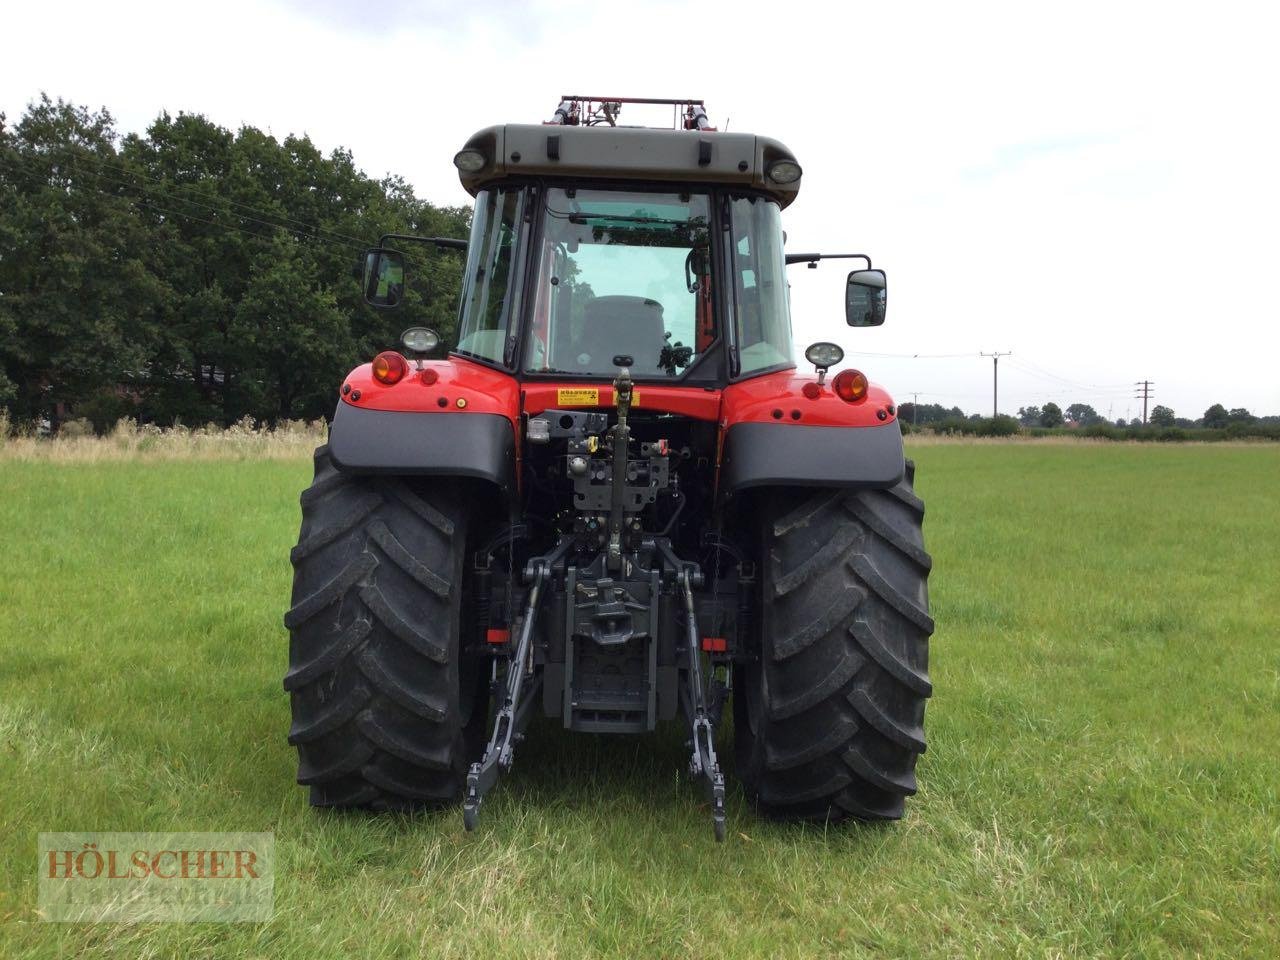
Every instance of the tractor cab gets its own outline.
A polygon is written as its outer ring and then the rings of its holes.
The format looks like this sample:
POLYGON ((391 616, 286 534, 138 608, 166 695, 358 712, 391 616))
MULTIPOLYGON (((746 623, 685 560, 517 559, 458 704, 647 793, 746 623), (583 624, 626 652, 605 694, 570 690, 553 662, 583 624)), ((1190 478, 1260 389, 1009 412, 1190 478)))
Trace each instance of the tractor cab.
MULTIPOLYGON (((463 185, 475 198, 454 355, 531 379, 612 380, 618 369, 613 357, 628 357, 633 380, 705 388, 795 366, 785 265, 803 260, 814 266, 821 255, 785 255, 780 213, 798 194, 802 170, 792 153, 777 141, 748 134, 719 133, 710 127, 700 101, 610 100, 565 96, 548 124, 494 126, 476 133, 453 159, 463 185), (675 111, 679 129, 659 130, 616 125, 624 103, 670 103, 675 111)), ((371 278, 403 274, 402 262, 395 250, 381 249, 370 253, 371 278)), ((850 277, 850 290, 874 289, 883 303, 883 272, 867 270, 850 277)), ((393 285, 391 302, 374 289, 371 303, 394 306, 403 290, 393 285)))
POLYGON ((686 386, 720 386, 737 376, 794 366, 777 204, 760 196, 723 197, 714 191, 653 186, 644 190, 628 184, 575 187, 547 184, 493 185, 478 190, 455 351, 458 356, 518 372, 527 378, 612 380, 619 368, 612 358, 625 355, 634 380, 686 386))

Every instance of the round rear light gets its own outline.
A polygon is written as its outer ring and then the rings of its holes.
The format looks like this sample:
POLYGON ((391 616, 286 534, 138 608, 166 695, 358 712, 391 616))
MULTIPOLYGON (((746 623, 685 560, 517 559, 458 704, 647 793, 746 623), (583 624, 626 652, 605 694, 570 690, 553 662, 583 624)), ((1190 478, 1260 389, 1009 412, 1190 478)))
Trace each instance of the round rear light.
POLYGON ((425 385, 433 385, 439 380, 438 373, 435 369, 429 368, 424 368, 419 375, 421 383, 425 385))
POLYGON ((399 353, 392 351, 387 351, 377 355, 372 364, 373 377, 379 382, 385 385, 392 385, 398 383, 404 376, 408 369, 407 361, 399 353))
POLYGON ((869 386, 868 381, 864 374, 857 370, 847 369, 837 374, 832 383, 833 391, 843 400, 850 403, 860 402, 866 398, 869 386))

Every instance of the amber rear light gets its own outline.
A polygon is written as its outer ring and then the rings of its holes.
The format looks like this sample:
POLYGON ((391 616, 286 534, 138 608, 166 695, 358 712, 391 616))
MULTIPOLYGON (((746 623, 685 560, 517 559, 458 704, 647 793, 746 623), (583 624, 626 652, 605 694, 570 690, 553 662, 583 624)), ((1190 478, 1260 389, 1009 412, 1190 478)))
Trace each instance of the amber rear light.
POLYGON ((860 402, 866 398, 869 386, 868 381, 864 374, 856 370, 849 369, 839 372, 832 382, 832 387, 835 393, 843 400, 850 403, 860 402))
POLYGON ((405 375, 408 369, 407 361, 399 353, 392 351, 387 351, 377 355, 373 360, 372 367, 373 376, 379 382, 386 385, 392 385, 398 383, 405 375))

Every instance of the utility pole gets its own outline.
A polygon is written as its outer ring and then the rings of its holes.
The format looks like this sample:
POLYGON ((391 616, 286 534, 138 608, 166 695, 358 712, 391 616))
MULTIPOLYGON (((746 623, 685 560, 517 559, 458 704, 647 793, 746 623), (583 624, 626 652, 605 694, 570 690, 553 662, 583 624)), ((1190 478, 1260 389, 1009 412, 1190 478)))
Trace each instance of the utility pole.
POLYGON ((913 413, 912 424, 913 428, 917 426, 918 420, 918 392, 912 392, 913 400, 913 413))
POLYGON ((986 357, 990 356, 993 360, 993 418, 998 415, 998 359, 1002 356, 1006 356, 1011 355, 1011 351, 995 352, 990 353, 982 352, 979 356, 986 357))
POLYGON ((1153 381, 1145 380, 1134 383, 1137 390, 1135 394, 1135 399, 1141 399, 1143 403, 1142 422, 1145 427, 1148 421, 1148 402, 1153 392, 1153 381))

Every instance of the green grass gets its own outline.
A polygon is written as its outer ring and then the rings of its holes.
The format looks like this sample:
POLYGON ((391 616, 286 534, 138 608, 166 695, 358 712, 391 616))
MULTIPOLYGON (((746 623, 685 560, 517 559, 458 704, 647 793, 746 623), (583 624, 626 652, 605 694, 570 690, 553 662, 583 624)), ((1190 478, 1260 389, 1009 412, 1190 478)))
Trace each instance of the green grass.
POLYGON ((410 818, 314 813, 293 778, 281 613, 287 603, 299 491, 308 480, 308 462, 0 463, 0 628, 0 956, 238 957, 598 956, 1023 956, 1280 955, 1280 448, 940 445, 917 448, 937 623, 921 789, 901 824, 827 830, 760 823, 732 793, 729 842, 717 847, 699 793, 684 779, 680 732, 639 740, 578 739, 540 725, 485 809, 480 832, 464 835, 459 810, 410 818), (278 858, 275 919, 264 925, 71 925, 42 923, 36 916, 36 833, 78 829, 274 831, 278 858))

